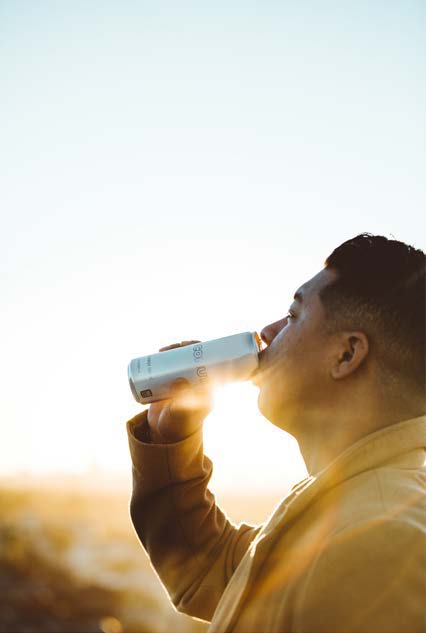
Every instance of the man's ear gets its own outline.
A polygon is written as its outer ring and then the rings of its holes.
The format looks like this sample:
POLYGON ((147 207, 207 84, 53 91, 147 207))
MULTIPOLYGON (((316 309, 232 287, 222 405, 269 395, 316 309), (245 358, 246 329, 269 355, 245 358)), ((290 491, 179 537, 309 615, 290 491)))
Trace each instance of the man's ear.
POLYGON ((330 374, 333 379, 338 380, 346 377, 358 369, 367 357, 369 350, 369 344, 367 336, 362 332, 357 331, 355 332, 343 332, 339 338, 331 369, 330 374))

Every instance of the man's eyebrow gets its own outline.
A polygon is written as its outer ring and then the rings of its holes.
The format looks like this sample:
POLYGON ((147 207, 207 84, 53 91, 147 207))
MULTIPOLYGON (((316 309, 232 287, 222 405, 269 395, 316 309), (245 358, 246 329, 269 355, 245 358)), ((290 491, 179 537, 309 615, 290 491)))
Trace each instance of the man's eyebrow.
POLYGON ((294 300, 299 301, 301 304, 303 301, 303 294, 299 289, 294 295, 294 300))

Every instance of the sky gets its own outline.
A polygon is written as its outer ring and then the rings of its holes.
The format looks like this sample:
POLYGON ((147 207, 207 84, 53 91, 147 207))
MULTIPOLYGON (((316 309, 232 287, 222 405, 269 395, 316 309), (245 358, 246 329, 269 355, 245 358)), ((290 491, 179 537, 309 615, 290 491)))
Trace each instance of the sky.
MULTIPOLYGON (((0 474, 24 473, 28 475, 106 472, 117 479, 131 472, 124 422, 142 409, 132 398, 127 381, 128 360, 184 338, 205 340, 260 328, 285 315, 295 289, 320 270, 327 255, 343 241, 363 231, 392 236, 424 249, 426 232, 426 87, 425 2, 412 0, 264 2, 145 2, 0 0, 0 218, 1 325, 0 474)), ((257 410, 257 389, 248 383, 229 386, 216 395, 216 407, 205 423, 205 451, 215 462, 214 481, 216 487, 279 488, 304 477, 304 465, 294 440, 268 423, 257 410)))

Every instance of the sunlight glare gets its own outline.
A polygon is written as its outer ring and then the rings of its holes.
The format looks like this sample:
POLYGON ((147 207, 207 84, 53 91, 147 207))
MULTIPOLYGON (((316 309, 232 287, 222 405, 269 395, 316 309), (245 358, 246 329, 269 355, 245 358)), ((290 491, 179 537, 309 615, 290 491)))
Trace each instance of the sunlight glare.
POLYGON ((276 490, 288 489, 288 487, 306 476, 306 469, 295 440, 288 434, 269 423, 260 413, 257 406, 258 388, 248 382, 230 384, 214 390, 214 407, 205 424, 204 439, 206 453, 214 462, 213 485, 226 488, 230 487, 248 492, 258 491, 266 488, 276 490))

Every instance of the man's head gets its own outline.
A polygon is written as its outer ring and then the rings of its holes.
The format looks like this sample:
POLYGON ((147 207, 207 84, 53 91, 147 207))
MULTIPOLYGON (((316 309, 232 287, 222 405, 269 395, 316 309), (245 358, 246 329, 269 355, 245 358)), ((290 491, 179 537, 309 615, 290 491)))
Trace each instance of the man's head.
POLYGON ((383 408, 392 403, 405 416, 424 413, 425 399, 425 253, 403 243, 380 236, 361 234, 337 247, 327 259, 323 270, 299 288, 287 315, 262 329, 262 338, 268 345, 261 357, 261 371, 255 382, 260 387, 259 406, 263 414, 275 424, 292 432, 300 425, 302 418, 321 419, 325 413, 353 406, 358 407, 361 398, 383 400, 383 408))

